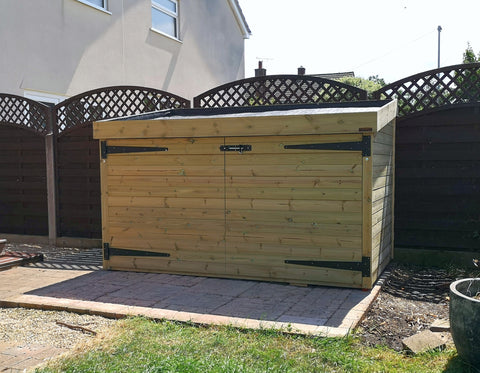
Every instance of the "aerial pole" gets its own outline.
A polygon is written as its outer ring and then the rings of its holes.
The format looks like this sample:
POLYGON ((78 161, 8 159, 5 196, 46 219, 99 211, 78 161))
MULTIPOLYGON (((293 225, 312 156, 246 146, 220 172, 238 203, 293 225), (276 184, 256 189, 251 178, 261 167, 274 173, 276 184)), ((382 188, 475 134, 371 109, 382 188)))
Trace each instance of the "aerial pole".
POLYGON ((440 68, 440 36, 442 29, 443 28, 439 25, 437 29, 438 33, 438 68, 440 68))

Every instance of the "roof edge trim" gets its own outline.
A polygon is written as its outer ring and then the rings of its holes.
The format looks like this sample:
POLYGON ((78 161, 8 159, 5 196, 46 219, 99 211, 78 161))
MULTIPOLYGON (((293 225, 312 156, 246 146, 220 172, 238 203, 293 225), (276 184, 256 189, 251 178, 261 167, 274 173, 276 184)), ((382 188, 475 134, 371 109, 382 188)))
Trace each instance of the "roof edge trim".
POLYGON ((228 2, 233 12, 239 26, 244 39, 249 39, 250 35, 251 35, 251 31, 247 23, 244 15, 238 2, 238 0, 228 0, 228 2))

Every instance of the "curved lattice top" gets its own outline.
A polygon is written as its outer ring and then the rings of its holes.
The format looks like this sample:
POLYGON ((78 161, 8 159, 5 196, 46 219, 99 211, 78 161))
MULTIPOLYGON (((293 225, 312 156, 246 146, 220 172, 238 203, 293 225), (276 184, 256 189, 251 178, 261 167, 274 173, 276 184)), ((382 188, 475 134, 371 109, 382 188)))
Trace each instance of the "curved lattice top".
POLYGON ((47 106, 37 102, 20 96, 5 94, 0 94, 0 123, 14 126, 29 130, 42 135, 46 135, 48 131, 47 125, 48 121, 48 112, 49 108, 47 106))
POLYGON ((228 83, 212 89, 201 94, 194 98, 194 107, 207 108, 249 106, 264 105, 297 104, 335 102, 366 100, 368 94, 364 90, 335 81, 317 77, 300 75, 271 75, 244 79, 228 83))
POLYGON ((55 109, 56 113, 57 133, 61 133, 82 124, 95 121, 144 113, 166 109, 179 108, 189 108, 190 104, 189 100, 183 98, 167 92, 150 88, 130 86, 115 86, 89 91, 73 97, 56 105, 55 109))
POLYGON ((480 102, 480 63, 466 64, 455 65, 427 71, 411 76, 390 84, 375 92, 373 96, 377 99, 385 99, 396 98, 398 101, 398 116, 404 116, 421 111, 436 109, 445 106, 462 104, 476 102, 480 102))

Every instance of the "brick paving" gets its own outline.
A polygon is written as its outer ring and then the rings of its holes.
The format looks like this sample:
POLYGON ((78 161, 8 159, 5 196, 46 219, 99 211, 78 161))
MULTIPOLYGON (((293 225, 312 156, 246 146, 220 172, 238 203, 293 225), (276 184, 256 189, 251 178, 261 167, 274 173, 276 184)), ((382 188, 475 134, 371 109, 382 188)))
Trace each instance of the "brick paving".
MULTIPOLYGON (((0 272, 0 307, 27 307, 62 310, 113 317, 141 315, 157 319, 166 319, 204 324, 228 325, 247 328, 274 328, 296 333, 323 336, 344 336, 361 321, 362 317, 380 290, 380 284, 370 291, 325 287, 299 287, 286 284, 163 274, 109 271, 101 270, 101 249, 92 249, 68 253, 68 255, 47 255, 46 261, 0 272)), ((27 348, 16 355, 33 357, 48 355, 33 350, 30 354, 27 348)), ((0 370, 10 361, 0 345, 0 370)), ((50 351, 54 355, 60 351, 50 351)))
POLYGON ((53 357, 55 357, 67 351, 66 349, 57 348, 49 346, 38 345, 18 346, 13 346, 7 343, 0 343, 0 372, 10 372, 14 373, 19 372, 23 372, 30 368, 37 366, 44 363, 53 357))

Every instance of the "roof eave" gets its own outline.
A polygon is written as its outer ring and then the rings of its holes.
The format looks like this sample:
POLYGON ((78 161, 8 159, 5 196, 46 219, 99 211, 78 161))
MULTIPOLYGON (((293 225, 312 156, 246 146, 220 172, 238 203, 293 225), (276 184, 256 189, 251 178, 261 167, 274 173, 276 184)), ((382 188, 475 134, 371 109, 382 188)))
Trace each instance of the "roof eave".
POLYGON ((239 3, 238 0, 228 0, 228 2, 233 12, 241 31, 242 35, 244 39, 248 39, 251 35, 251 31, 246 21, 246 20, 239 3))

